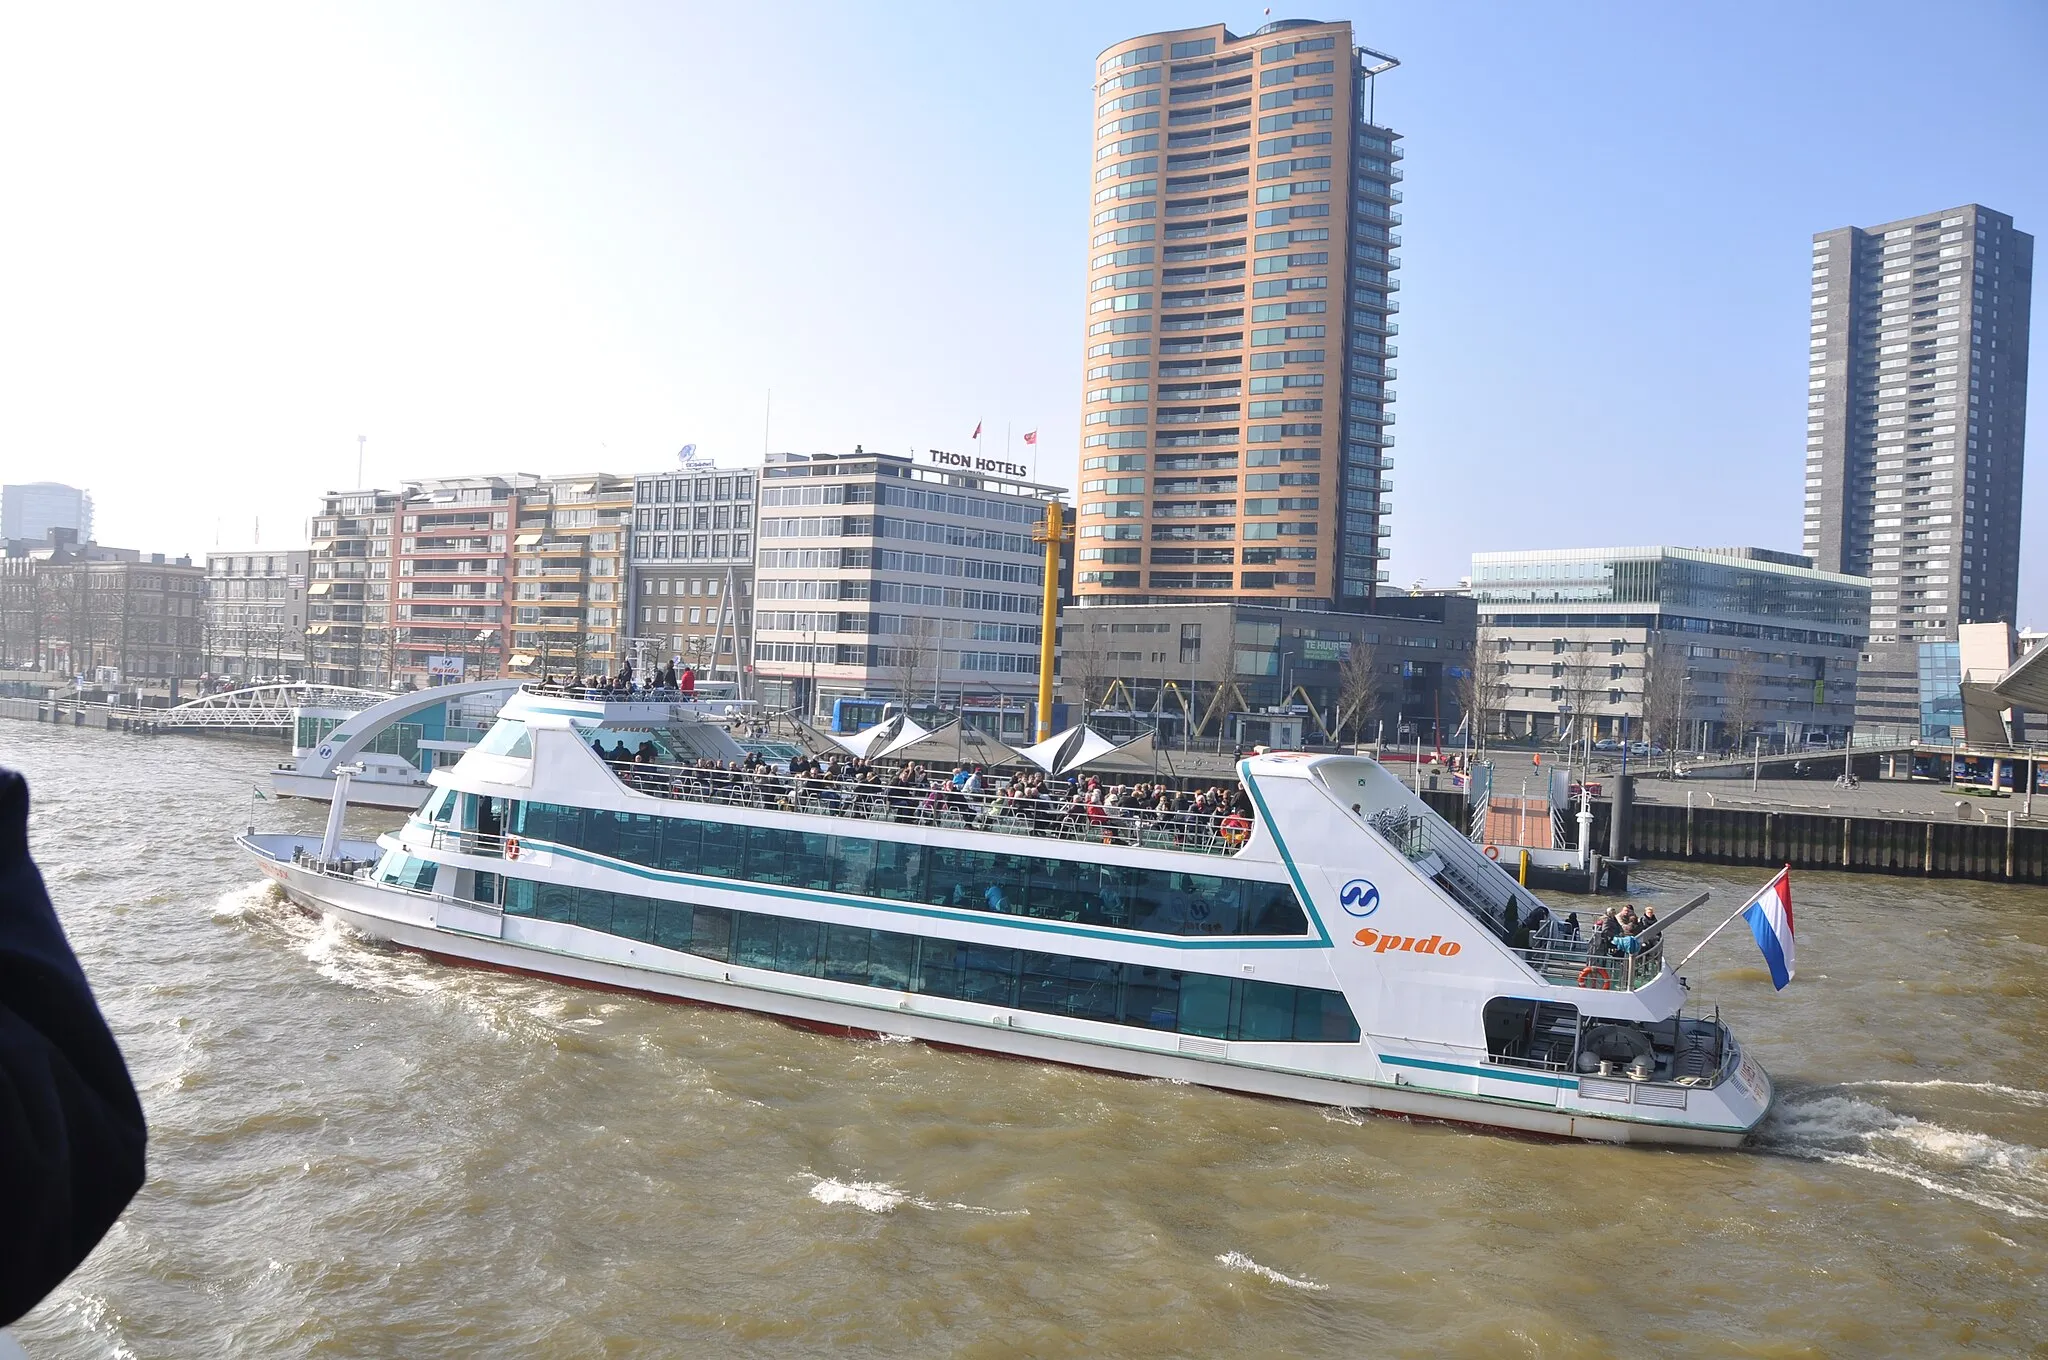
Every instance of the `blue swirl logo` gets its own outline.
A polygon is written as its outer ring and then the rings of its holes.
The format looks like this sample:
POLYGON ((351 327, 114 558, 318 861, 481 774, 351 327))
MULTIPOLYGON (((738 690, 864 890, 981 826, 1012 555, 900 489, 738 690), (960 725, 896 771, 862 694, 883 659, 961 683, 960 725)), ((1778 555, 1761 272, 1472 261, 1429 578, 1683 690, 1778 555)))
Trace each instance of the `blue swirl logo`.
POLYGON ((1359 918, 1370 917, 1380 906, 1380 892, 1374 884, 1365 879, 1354 879, 1344 884, 1340 892, 1340 903, 1347 913, 1359 918))

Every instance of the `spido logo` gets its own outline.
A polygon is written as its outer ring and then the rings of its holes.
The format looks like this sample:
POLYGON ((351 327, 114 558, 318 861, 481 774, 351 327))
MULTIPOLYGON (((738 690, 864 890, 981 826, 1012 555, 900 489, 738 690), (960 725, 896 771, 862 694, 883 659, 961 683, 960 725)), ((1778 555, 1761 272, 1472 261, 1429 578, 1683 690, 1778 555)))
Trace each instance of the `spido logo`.
POLYGON ((1426 938, 1409 937, 1396 934, 1383 934, 1370 927, 1357 932, 1353 939, 1356 945, 1373 949, 1375 953, 1400 951, 1449 957, 1461 953, 1462 945, 1455 940, 1445 940, 1436 934, 1426 938))

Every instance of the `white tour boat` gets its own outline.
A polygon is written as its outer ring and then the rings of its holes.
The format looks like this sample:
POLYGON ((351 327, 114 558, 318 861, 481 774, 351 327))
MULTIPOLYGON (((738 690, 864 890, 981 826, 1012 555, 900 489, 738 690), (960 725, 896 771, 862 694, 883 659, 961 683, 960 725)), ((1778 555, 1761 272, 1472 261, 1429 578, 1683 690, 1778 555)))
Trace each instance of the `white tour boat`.
POLYGON ((1067 818, 1051 805, 952 797, 939 806, 898 789, 704 769, 698 761, 738 759, 718 705, 527 689, 514 693, 481 743, 432 777, 433 792, 400 830, 371 845, 338 839, 347 781, 337 789, 326 838, 250 833, 242 841, 291 899, 379 939, 438 956, 678 999, 754 1010, 833 1030, 902 1035, 954 1046, 1399 1115, 1594 1140, 1736 1146, 1758 1125, 1773 1098, 1769 1079, 1716 1016, 1685 1013, 1686 990, 1654 936, 1635 954, 1593 954, 1582 940, 1560 940, 1543 904, 1373 760, 1345 755, 1259 754, 1238 765, 1248 818, 1159 813, 1067 818))

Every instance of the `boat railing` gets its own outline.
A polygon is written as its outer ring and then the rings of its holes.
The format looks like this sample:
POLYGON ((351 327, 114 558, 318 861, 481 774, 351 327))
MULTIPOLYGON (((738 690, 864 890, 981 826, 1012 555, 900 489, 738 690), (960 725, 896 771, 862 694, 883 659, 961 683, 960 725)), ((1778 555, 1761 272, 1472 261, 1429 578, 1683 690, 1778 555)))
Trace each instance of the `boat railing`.
POLYGON ((373 870, 379 862, 377 858, 361 859, 342 857, 327 860, 302 846, 295 846, 292 853, 292 863, 296 866, 333 877, 352 879, 359 877, 362 871, 373 870))
POLYGON ((1495 883, 1490 892, 1486 880, 1501 877, 1467 862, 1465 853, 1478 854, 1467 841, 1425 807, 1418 810, 1387 806, 1366 816, 1368 826, 1412 862, 1427 869, 1429 876, 1471 915, 1500 938, 1508 939, 1507 909, 1516 899, 1515 885, 1495 883))
POLYGON ((456 853, 501 858, 505 856, 507 837, 484 833, 415 820, 410 825, 415 836, 425 835, 426 847, 456 853))
POLYGON ((941 780, 931 786, 849 782, 816 777, 656 764, 607 763, 625 785, 654 797, 756 810, 769 810, 1066 841, 1221 856, 1234 855, 1250 836, 1250 814, 1213 814, 1058 801, 1050 798, 1013 799, 1006 790, 971 795, 941 780))
MULTIPOLYGON (((1516 951, 1546 980, 1563 985, 1602 990, 1633 991, 1655 981, 1664 968, 1663 939, 1659 937, 1644 948, 1619 952, 1611 948, 1596 949, 1587 941, 1527 948, 1516 951)), ((1635 943, 1634 937, 1623 937, 1624 948, 1635 943)))
POLYGON ((757 713, 760 706, 756 702, 698 690, 684 691, 674 687, 649 687, 595 686, 538 681, 521 684, 520 689, 525 694, 604 704, 643 704, 684 706, 694 711, 720 716, 757 713))

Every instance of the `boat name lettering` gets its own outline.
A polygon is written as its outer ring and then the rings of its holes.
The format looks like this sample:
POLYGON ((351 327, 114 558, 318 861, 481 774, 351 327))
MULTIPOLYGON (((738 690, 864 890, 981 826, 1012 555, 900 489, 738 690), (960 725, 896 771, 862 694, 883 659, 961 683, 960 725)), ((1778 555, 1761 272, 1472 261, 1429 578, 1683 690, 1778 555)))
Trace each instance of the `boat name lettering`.
POLYGON ((1455 940, 1444 940, 1441 936, 1433 935, 1427 938, 1409 937, 1391 933, 1383 934, 1369 927, 1356 932, 1354 944, 1371 948, 1377 953, 1396 951, 1453 956, 1461 952, 1463 946, 1455 940))

